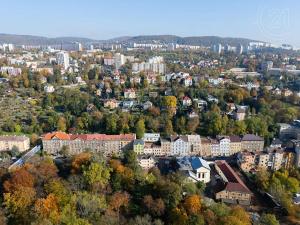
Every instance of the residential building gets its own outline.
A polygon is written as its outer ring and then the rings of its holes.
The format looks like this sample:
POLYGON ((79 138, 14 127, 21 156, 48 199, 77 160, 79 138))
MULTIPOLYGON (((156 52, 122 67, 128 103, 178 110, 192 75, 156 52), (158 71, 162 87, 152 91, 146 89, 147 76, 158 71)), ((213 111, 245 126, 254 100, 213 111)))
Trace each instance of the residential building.
POLYGON ((124 98, 135 99, 136 98, 136 94, 135 90, 131 88, 132 89, 126 89, 124 92, 124 98))
POLYGON ((254 151, 263 151, 264 145, 264 140, 263 138, 256 135, 251 134, 247 134, 243 136, 241 141, 242 143, 242 150, 254 151))
POLYGON ((162 138, 160 139, 161 147, 161 151, 162 155, 171 155, 174 153, 172 152, 171 151, 171 143, 170 139, 166 138, 162 138))
POLYGON ((207 102, 204 100, 198 99, 194 99, 194 101, 198 109, 203 110, 207 108, 207 102))
POLYGON ((118 107, 119 106, 119 102, 117 100, 113 99, 107 99, 109 100, 104 100, 104 106, 105 108, 114 109, 118 107))
POLYGON ((138 157, 138 162, 141 167, 145 170, 148 170, 154 167, 156 162, 153 156, 140 156, 142 157, 138 157))
POLYGON ((274 171, 278 170, 282 168, 291 168, 289 164, 290 164, 290 160, 289 157, 292 157, 288 154, 287 153, 286 155, 284 150, 280 148, 275 148, 277 149, 269 149, 268 151, 262 152, 252 152, 245 150, 239 153, 238 152, 237 163, 241 169, 245 172, 251 172, 255 173, 257 170, 262 169, 274 171))
POLYGON ((300 139, 300 120, 295 120, 290 124, 282 123, 278 123, 278 124, 280 128, 279 132, 279 136, 281 140, 299 139, 300 139))
POLYGON ((241 170, 245 172, 249 172, 253 171, 255 166, 256 166, 256 154, 254 152, 250 152, 245 150, 245 151, 238 153, 237 158, 237 163, 241 170))
POLYGON ((287 148, 292 150, 295 154, 294 159, 294 164, 296 168, 300 168, 300 140, 298 139, 296 140, 292 140, 288 141, 287 146, 287 148))
POLYGON ((5 73, 9 75, 10 76, 16 76, 21 75, 22 71, 22 69, 20 68, 16 68, 8 66, 3 66, 0 68, 0 72, 3 74, 5 73))
POLYGON ((123 65, 125 64, 126 60, 124 55, 119 53, 116 53, 114 56, 114 60, 115 68, 118 69, 123 65))
POLYGON ((191 106, 192 105, 192 101, 191 98, 187 97, 189 96, 185 96, 182 98, 182 102, 183 106, 191 106))
POLYGON ((189 157, 185 156, 187 157, 180 157, 176 158, 178 166, 179 166, 179 171, 182 171, 187 178, 189 180, 193 182, 198 182, 209 183, 210 181, 210 173, 211 169, 209 165, 205 160, 200 157, 189 157))
POLYGON ((218 136, 217 138, 220 146, 219 147, 219 152, 218 156, 229 156, 230 154, 230 138, 227 136, 218 136))
POLYGON ((216 139, 210 139, 211 151, 211 156, 216 157, 221 156, 220 153, 220 145, 218 140, 216 139))
POLYGON ((208 157, 212 156, 212 148, 211 139, 207 138, 201 138, 201 153, 199 155, 204 157, 208 157))
POLYGON ((231 135, 233 136, 229 136, 230 142, 230 155, 233 155, 241 151, 242 151, 242 145, 241 138, 239 136, 231 135))
POLYGON ((133 73, 137 73, 141 72, 146 71, 146 72, 151 71, 158 74, 165 74, 166 69, 166 65, 163 62, 163 57, 156 56, 149 59, 148 62, 134 63, 132 65, 132 69, 133 73))
POLYGON ((144 140, 146 142, 158 142, 160 139, 160 133, 144 133, 143 141, 144 140))
POLYGON ((153 105, 154 104, 150 101, 145 101, 147 102, 143 103, 143 109, 146 110, 150 109, 153 105))
POLYGON ((55 89, 52 85, 47 85, 44 87, 44 91, 47 93, 52 93, 56 90, 55 89))
POLYGON ((190 149, 190 154, 193 155, 201 155, 201 152, 202 148, 200 135, 187 135, 187 137, 190 149))
POLYGON ((246 113, 246 109, 243 107, 237 107, 237 108, 233 113, 235 120, 239 121, 243 121, 245 119, 246 113))
POLYGON ((176 155, 181 156, 185 156, 189 155, 190 151, 188 140, 187 136, 171 135, 170 138, 171 143, 171 147, 170 151, 171 155, 176 156, 176 155))
POLYGON ((164 152, 162 148, 162 147, 163 146, 157 143, 149 142, 145 142, 144 149, 144 154, 147 155, 160 156, 164 156, 168 155, 168 152, 165 151, 168 151, 168 148, 164 149, 164 152))
POLYGON ((68 69, 70 65, 69 60, 69 53, 62 51, 60 53, 59 51, 56 55, 56 58, 57 64, 62 66, 64 70, 67 70, 68 69))
POLYGON ((227 163, 226 161, 222 160, 215 162, 215 169, 221 178, 222 180, 215 195, 216 199, 226 203, 237 204, 246 205, 250 205, 251 201, 252 193, 240 178, 234 171, 227 163))
POLYGON ((137 155, 141 155, 144 154, 144 140, 140 139, 135 139, 133 143, 133 150, 137 155))
POLYGON ((6 135, 1 135, 0 138, 0 151, 9 151, 13 149, 14 148, 16 148, 21 152, 27 151, 30 147, 30 140, 28 137, 24 136, 6 135))
POLYGON ((69 148, 70 154, 77 154, 86 150, 89 149, 96 152, 100 152, 106 155, 120 155, 123 150, 132 149, 132 145, 135 138, 135 134, 105 135, 107 134, 69 134, 62 132, 55 132, 51 133, 48 133, 44 135, 42 139, 43 147, 44 151, 49 154, 58 155, 63 146, 68 146, 69 148))

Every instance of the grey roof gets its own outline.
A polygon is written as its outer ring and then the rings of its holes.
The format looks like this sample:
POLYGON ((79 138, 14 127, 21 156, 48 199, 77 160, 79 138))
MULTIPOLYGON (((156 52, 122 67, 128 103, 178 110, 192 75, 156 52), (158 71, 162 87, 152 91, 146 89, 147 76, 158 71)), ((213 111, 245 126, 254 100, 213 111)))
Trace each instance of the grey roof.
POLYGON ((243 108, 239 107, 240 108, 237 108, 236 112, 239 113, 245 113, 247 111, 243 108))
POLYGON ((240 142, 241 140, 241 138, 240 137, 236 135, 231 135, 233 136, 229 136, 231 142, 240 142))
POLYGON ((200 157, 190 157, 184 156, 186 157, 179 157, 177 158, 177 162, 179 165, 181 170, 196 170, 202 167, 207 168, 209 171, 210 169, 209 164, 204 160, 200 157))
POLYGON ((271 144, 272 145, 281 145, 282 143, 282 141, 280 139, 277 138, 273 139, 273 140, 271 144))
POLYGON ((29 140, 29 138, 25 136, 8 135, 7 135, 4 135, 0 136, 0 141, 22 141, 29 140))
POLYGON ((140 145, 144 145, 144 140, 142 139, 135 139, 133 144, 135 145, 140 144, 140 145))
POLYGON ((181 136, 176 135, 172 135, 170 136, 171 142, 177 141, 175 140, 181 139, 185 142, 188 142, 188 137, 184 135, 179 135, 181 136))
POLYGON ((261 137, 256 135, 251 134, 247 134, 242 137, 242 141, 263 141, 265 140, 261 137))

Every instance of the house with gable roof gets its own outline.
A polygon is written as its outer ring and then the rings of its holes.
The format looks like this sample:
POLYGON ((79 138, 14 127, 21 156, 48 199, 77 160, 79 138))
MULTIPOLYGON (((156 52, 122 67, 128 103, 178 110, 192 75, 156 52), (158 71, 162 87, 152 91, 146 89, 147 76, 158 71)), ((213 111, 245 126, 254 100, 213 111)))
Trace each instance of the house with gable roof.
POLYGON ((177 159, 177 163, 179 167, 179 171, 181 171, 188 177, 186 178, 190 180, 193 182, 201 182, 206 183, 210 182, 210 172, 211 170, 209 165, 207 161, 206 161, 200 157, 179 157, 175 159, 177 159))

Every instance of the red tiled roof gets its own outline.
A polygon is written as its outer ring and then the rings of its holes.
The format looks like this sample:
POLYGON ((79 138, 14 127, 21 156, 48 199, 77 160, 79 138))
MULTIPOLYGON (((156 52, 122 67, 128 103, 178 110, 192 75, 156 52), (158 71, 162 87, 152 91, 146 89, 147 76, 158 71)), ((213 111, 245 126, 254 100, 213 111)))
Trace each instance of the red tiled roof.
POLYGON ((228 182, 226 185, 225 189, 228 191, 232 191, 245 192, 251 193, 251 192, 240 178, 234 171, 227 163, 227 162, 223 160, 219 160, 217 161, 216 162, 217 167, 218 166, 225 176, 227 178, 228 182))
POLYGON ((46 136, 45 134, 43 140, 52 140, 53 138, 57 138, 61 140, 73 140, 77 139, 86 140, 109 140, 113 141, 114 140, 123 140, 130 141, 135 139, 135 134, 125 134, 115 135, 97 134, 69 134, 62 132, 55 132, 51 133, 47 133, 46 136))

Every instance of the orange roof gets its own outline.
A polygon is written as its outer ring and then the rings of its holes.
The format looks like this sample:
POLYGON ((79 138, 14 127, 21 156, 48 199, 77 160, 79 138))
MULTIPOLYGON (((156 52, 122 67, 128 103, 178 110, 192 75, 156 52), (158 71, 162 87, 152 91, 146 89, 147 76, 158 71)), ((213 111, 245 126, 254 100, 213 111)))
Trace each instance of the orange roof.
POLYGON ((128 141, 136 139, 135 138, 135 134, 125 134, 115 135, 97 134, 69 134, 62 132, 57 131, 59 132, 47 133, 46 136, 45 134, 43 139, 46 140, 51 140, 55 138, 62 140, 73 140, 77 139, 86 140, 112 140, 110 141, 117 140, 124 140, 128 141))
POLYGON ((58 132, 49 133, 45 134, 43 139, 46 140, 53 140, 51 139, 56 138, 62 140, 70 140, 70 136, 67 134, 63 132, 58 131, 58 132))

